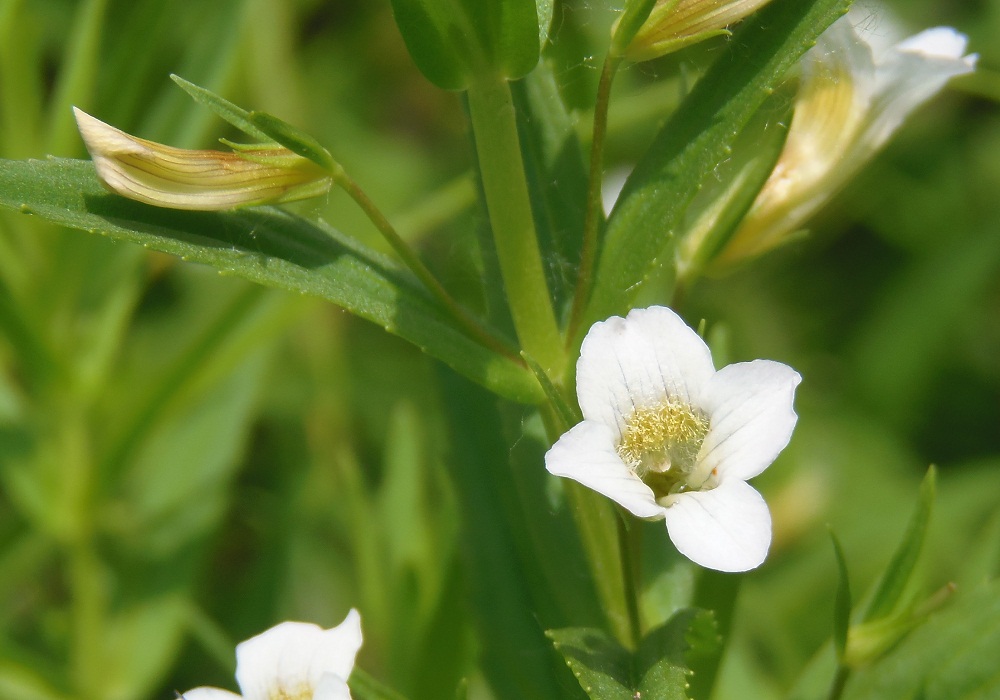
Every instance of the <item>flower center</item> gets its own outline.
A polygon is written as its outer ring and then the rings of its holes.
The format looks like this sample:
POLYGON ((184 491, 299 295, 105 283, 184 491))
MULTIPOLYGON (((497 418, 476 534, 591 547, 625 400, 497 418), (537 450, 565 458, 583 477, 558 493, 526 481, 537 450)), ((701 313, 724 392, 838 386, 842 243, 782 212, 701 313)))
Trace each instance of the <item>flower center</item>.
POLYGON ((268 700, 312 700, 314 693, 312 685, 305 683, 301 683, 293 689, 282 687, 273 688, 269 693, 268 700))
POLYGON ((651 488, 657 499, 692 488, 701 488, 703 484, 689 484, 689 478, 695 470, 698 455, 709 428, 710 420, 704 412, 672 397, 668 397, 657 405, 636 409, 626 420, 622 437, 617 447, 617 452, 624 462, 651 488))

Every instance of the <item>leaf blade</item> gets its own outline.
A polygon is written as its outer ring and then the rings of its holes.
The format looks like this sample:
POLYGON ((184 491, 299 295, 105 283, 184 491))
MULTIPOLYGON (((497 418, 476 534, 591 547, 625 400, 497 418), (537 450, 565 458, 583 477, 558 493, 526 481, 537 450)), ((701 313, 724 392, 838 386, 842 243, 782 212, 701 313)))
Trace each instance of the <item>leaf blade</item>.
POLYGON ((187 212, 150 207, 105 193, 90 162, 52 158, 46 161, 0 161, 0 205, 62 225, 172 254, 263 285, 323 298, 404 338, 466 376, 508 399, 535 404, 545 397, 530 370, 479 345, 455 327, 448 314, 387 258, 367 249, 327 225, 314 224, 279 209, 262 208, 225 212, 187 212))

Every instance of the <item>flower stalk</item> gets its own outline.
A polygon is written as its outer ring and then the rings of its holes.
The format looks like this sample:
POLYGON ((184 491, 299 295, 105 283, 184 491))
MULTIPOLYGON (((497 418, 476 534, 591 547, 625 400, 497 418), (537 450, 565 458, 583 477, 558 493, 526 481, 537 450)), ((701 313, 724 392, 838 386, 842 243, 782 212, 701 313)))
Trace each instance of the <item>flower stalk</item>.
POLYGON ((503 77, 480 79, 469 87, 467 95, 488 214, 510 311, 521 347, 552 377, 562 377, 565 363, 561 337, 547 283, 532 212, 515 118, 515 111, 509 85, 503 77))

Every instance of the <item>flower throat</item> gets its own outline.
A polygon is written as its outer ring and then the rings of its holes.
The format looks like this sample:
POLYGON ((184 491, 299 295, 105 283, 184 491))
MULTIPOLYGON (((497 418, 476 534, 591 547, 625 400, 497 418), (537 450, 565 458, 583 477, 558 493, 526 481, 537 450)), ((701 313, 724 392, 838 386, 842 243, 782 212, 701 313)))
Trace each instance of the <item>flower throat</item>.
POLYGON ((686 480, 696 465, 697 457, 709 428, 709 418, 702 411, 672 397, 668 397, 655 406, 638 408, 626 420, 622 438, 617 447, 617 452, 624 462, 659 496, 686 490, 687 486, 686 480))

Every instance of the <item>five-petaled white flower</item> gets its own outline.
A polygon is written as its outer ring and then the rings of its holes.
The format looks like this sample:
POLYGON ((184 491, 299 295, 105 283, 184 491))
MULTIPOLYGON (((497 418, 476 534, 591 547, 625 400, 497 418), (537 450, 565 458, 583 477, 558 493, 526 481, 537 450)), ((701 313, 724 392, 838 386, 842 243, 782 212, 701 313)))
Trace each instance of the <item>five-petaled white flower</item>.
POLYGON ((761 495, 745 482, 768 467, 788 442, 797 419, 792 404, 800 376, 784 364, 766 360, 738 363, 716 371, 707 344, 671 310, 664 307, 650 307, 594 324, 585 338, 577 366, 577 393, 584 420, 562 436, 546 455, 546 468, 554 475, 571 478, 619 503, 638 518, 665 519, 670 538, 680 552, 701 566, 724 571, 744 571, 759 566, 765 558, 771 541, 770 513, 761 495))
POLYGON ((236 678, 243 696, 222 689, 207 687, 199 687, 181 694, 184 700, 317 700, 351 700, 347 680, 353 668, 356 655, 362 643, 360 616, 353 608, 339 626, 325 630, 314 624, 298 622, 284 622, 238 645, 236 650, 237 662, 236 678))

